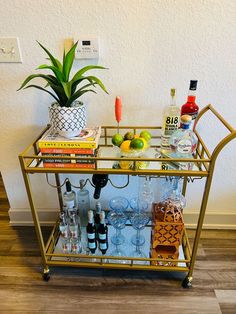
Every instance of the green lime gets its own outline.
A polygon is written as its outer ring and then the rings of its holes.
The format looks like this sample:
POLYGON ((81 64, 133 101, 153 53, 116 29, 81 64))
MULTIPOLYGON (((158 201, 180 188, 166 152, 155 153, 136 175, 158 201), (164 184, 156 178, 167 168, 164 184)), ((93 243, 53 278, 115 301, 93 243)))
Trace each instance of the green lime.
POLYGON ((148 130, 143 130, 142 132, 141 130, 140 137, 143 138, 148 142, 150 141, 152 137, 150 133, 151 132, 146 131, 148 130))
POLYGON ((131 140, 135 137, 134 136, 133 132, 127 132, 124 136, 124 140, 131 140))
POLYGON ((136 138, 132 140, 131 139, 130 147, 131 149, 138 150, 142 150, 144 147, 144 141, 140 138, 136 138))
POLYGON ((124 140, 123 136, 122 135, 117 133, 118 134, 116 134, 112 137, 112 141, 113 145, 118 146, 122 145, 121 144, 124 140))

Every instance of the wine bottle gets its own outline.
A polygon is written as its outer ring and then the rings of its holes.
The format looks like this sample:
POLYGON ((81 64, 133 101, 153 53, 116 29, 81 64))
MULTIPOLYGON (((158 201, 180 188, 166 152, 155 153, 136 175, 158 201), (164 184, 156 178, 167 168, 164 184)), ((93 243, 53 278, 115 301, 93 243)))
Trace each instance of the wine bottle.
POLYGON ((190 125, 190 130, 193 130, 195 125, 195 120, 197 117, 199 110, 199 106, 195 103, 196 97, 196 92, 198 80, 191 80, 190 83, 188 96, 187 101, 186 103, 182 105, 181 110, 181 116, 184 115, 189 115, 192 117, 192 121, 190 125))
POLYGON ((94 254, 97 248, 96 233, 96 229, 94 223, 94 215, 92 210, 89 210, 88 213, 88 224, 86 229, 87 231, 88 247, 91 253, 94 254))
POLYGON ((98 229, 98 234, 99 248, 102 253, 102 254, 106 254, 106 252, 108 248, 108 229, 105 222, 105 212, 103 211, 101 211, 100 216, 100 223, 98 229))

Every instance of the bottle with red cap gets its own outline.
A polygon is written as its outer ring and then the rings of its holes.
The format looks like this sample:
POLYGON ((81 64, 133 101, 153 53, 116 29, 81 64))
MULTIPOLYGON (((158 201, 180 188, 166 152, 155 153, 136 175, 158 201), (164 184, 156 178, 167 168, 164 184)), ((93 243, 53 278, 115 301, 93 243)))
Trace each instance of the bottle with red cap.
POLYGON ((199 106, 195 103, 196 97, 196 92, 198 80, 191 80, 190 83, 188 96, 187 101, 186 103, 182 105, 181 110, 181 116, 184 115, 189 115, 192 117, 192 121, 190 127, 190 129, 194 130, 195 120, 197 117, 199 110, 199 106))

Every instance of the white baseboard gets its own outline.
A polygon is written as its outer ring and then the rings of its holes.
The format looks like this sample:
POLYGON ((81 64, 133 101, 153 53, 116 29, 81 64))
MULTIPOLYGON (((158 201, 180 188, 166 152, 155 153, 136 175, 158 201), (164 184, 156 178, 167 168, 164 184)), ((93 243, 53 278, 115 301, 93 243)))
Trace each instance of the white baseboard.
MULTIPOLYGON (((206 229, 232 229, 236 230, 236 213, 226 213, 212 212, 208 211, 205 216, 203 228, 206 229)), ((32 226, 33 222, 30 210, 28 209, 15 209, 9 209, 10 224, 13 226, 32 226)), ((39 219, 42 225, 52 225, 56 220, 58 213, 59 209, 39 209, 38 211, 39 219)), ((199 213, 185 210, 184 215, 184 219, 186 227, 191 228, 196 228, 199 213)))

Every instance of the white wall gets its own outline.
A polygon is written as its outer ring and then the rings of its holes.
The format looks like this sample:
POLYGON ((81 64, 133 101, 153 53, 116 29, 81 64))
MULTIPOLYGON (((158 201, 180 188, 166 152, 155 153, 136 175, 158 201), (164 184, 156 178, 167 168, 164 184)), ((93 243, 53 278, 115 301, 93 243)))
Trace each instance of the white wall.
MULTIPOLYGON (((201 108, 210 102, 235 127, 236 110, 235 97, 236 75, 236 32, 235 28, 236 14, 236 2, 228 0, 201 0, 197 1, 179 0, 118 0, 46 0, 0 0, 0 37, 19 37, 23 56, 23 64, 0 64, 0 102, 1 110, 0 165, 11 207, 12 219, 15 223, 22 221, 23 214, 30 212, 17 156, 35 137, 48 121, 47 109, 51 101, 49 97, 36 90, 16 91, 23 79, 28 75, 40 64, 44 63, 45 55, 35 41, 38 40, 60 57, 62 53, 64 39, 88 34, 100 37, 101 57, 99 62, 110 70, 98 73, 110 92, 109 96, 102 93, 87 96, 83 99, 88 103, 88 124, 114 124, 113 103, 116 95, 122 95, 124 107, 122 124, 146 124, 155 125, 161 123, 163 108, 169 101, 169 91, 174 85, 177 89, 178 103, 181 104, 185 101, 190 79, 199 79, 198 102, 201 108)), ((236 178, 235 149, 236 143, 232 143, 223 152, 218 161, 207 212, 208 224, 212 226, 236 227, 236 199, 235 186, 236 178)), ((36 184, 38 207, 42 209, 56 208, 57 202, 49 197, 51 191, 45 188, 43 176, 33 176, 33 180, 36 184)), ((197 183, 189 189, 187 213, 191 214, 188 222, 193 224, 192 217, 197 210, 203 185, 197 183)), ((215 136, 221 132, 217 124, 205 124, 205 129, 215 136)))

